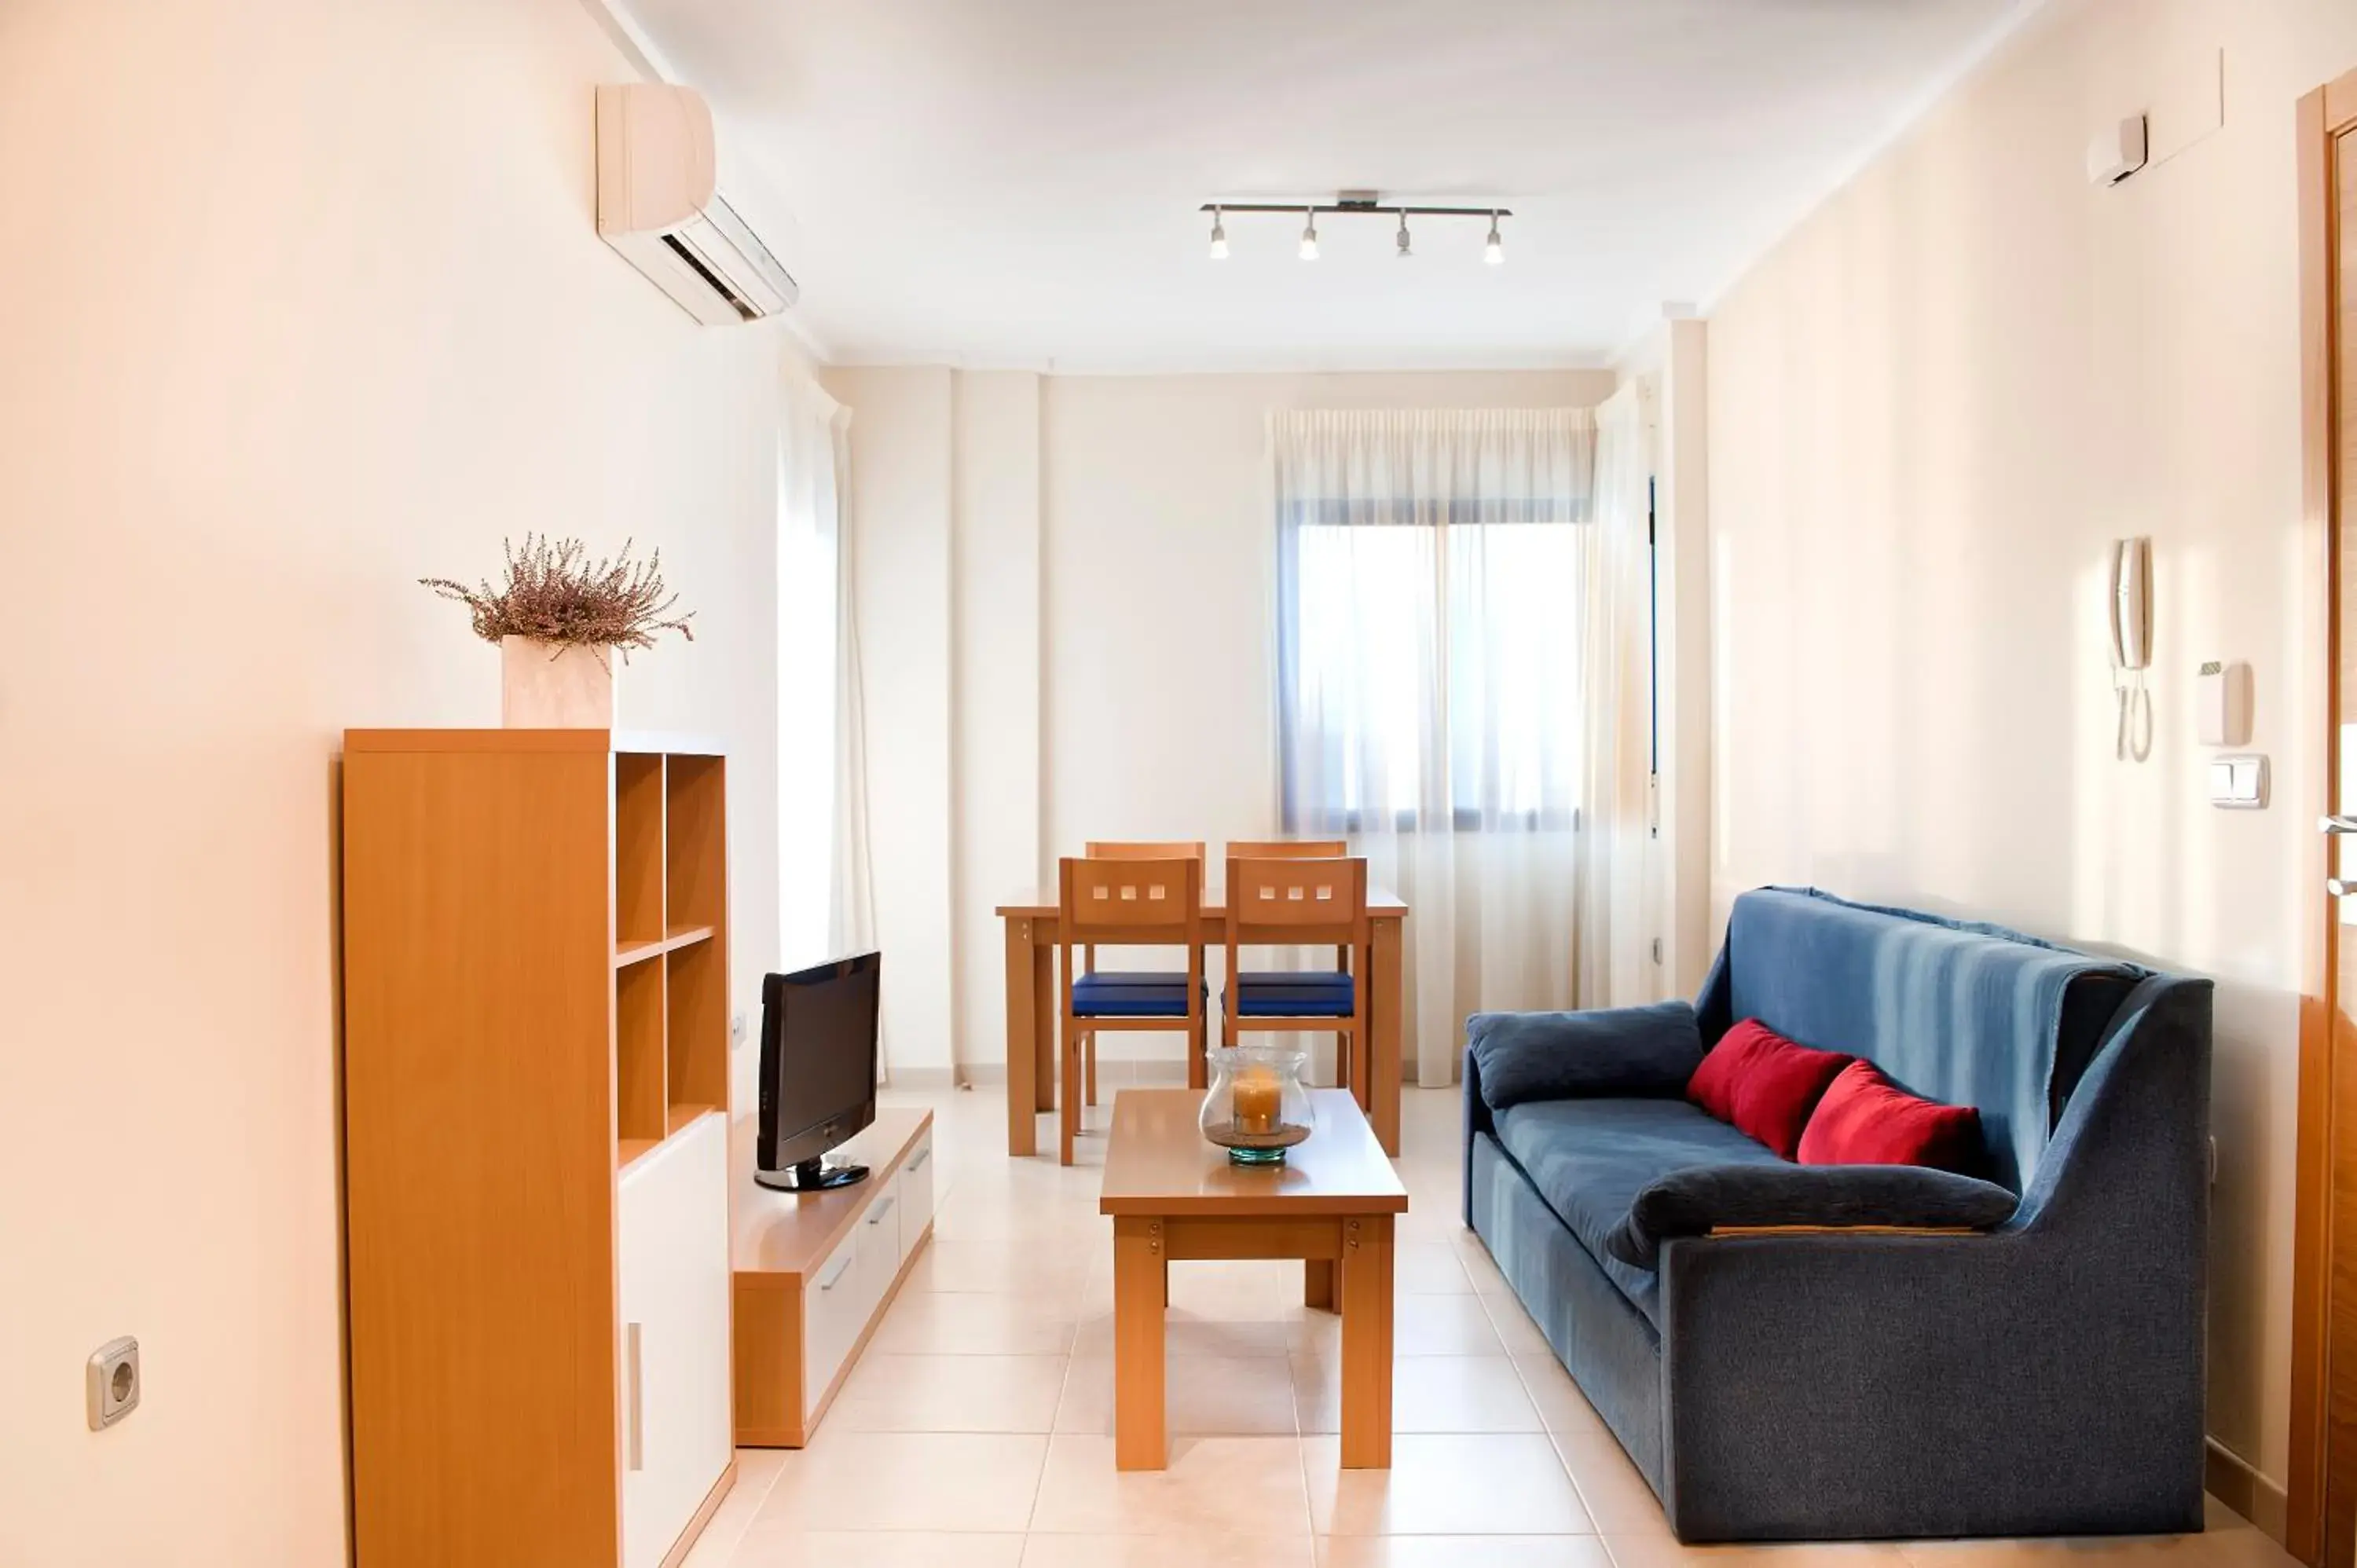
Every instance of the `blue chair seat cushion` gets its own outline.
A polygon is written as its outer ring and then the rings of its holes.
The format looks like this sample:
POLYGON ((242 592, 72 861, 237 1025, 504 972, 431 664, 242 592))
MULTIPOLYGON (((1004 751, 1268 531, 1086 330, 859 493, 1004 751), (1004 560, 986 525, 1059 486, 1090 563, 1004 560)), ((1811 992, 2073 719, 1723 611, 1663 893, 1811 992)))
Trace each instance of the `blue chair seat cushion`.
POLYGON ((1347 1017, 1352 1010, 1351 976, 1340 972, 1239 972, 1232 993, 1235 1017, 1347 1017))
POLYGON ((1792 1168, 1767 1147, 1682 1099, 1613 1097, 1528 1101, 1498 1113, 1495 1122, 1499 1141, 1544 1201, 1620 1292, 1660 1330, 1659 1279, 1655 1271, 1625 1262, 1608 1243, 1628 1218, 1637 1196, 1670 1174, 1694 1166, 1758 1165, 1792 1168))
POLYGON ((1085 1017, 1184 1017, 1188 1012, 1185 972, 1100 972, 1076 977, 1071 990, 1074 1015, 1085 1017))

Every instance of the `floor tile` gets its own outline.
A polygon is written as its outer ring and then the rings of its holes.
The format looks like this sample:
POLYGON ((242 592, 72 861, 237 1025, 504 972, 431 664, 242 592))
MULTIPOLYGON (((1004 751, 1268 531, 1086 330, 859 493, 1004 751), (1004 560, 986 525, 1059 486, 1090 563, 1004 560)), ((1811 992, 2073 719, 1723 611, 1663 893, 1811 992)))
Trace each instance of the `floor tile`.
POLYGON ((1598 1538, 1576 1536, 1480 1536, 1410 1535, 1382 1537, 1319 1537, 1318 1568, 1615 1568, 1603 1542, 1598 1538))
POLYGON ((871 1343, 870 1353, 1024 1356, 1069 1354, 1076 1327, 1071 1314, 1019 1296, 976 1293, 903 1293, 892 1305, 871 1343))
POLYGON ((1326 1535, 1426 1534, 1592 1534, 1592 1526, 1554 1447, 1543 1434, 1406 1434, 1394 1436, 1391 1470, 1340 1470, 1339 1438, 1304 1439, 1312 1515, 1318 1533, 1326 1535))
MULTIPOLYGON (((1165 1354, 1172 1359, 1203 1357, 1236 1359, 1268 1358, 1282 1360, 1287 1348, 1288 1324, 1282 1320, 1239 1320, 1211 1317, 1176 1307, 1168 1311, 1165 1322, 1165 1354)), ((1086 1316, 1081 1323, 1071 1348, 1075 1357, 1111 1357, 1114 1344, 1111 1307, 1086 1316)))
POLYGON ((1011 1533, 880 1532, 806 1532, 767 1527, 749 1535, 728 1562, 728 1568, 1020 1568, 1025 1537, 1011 1533))
POLYGON ((1067 1246, 1023 1249, 1004 1241, 938 1238, 928 1246, 911 1267, 903 1292, 939 1292, 1076 1298, 1087 1273, 1092 1249, 1077 1239, 1067 1246))
POLYGON ((894 1354, 871 1350, 860 1359, 824 1421, 830 1428, 856 1431, 961 1433, 1046 1433, 1052 1430, 1069 1365, 1063 1356, 894 1354))
POLYGON ((1108 1436, 1060 1434, 1051 1439, 1031 1528, 1034 1534, 1308 1537, 1309 1515, 1302 1480, 1302 1443, 1291 1437, 1172 1437, 1165 1470, 1122 1472, 1114 1467, 1114 1440, 1108 1436))
MULTIPOLYGON (((1394 1372, 1394 1429, 1395 1433, 1537 1433, 1544 1427, 1514 1363, 1503 1356, 1398 1358, 1394 1372)), ((1297 1354, 1292 1359, 1294 1391, 1303 1433, 1325 1434, 1340 1432, 1339 1362, 1329 1354, 1297 1354)))
POLYGON ((736 1454, 737 1478, 709 1520, 682 1568, 723 1568, 770 1492, 787 1457, 785 1451, 771 1449, 738 1449, 736 1454))
MULTIPOLYGON (((1286 1364, 1273 1357, 1234 1358, 1204 1356, 1174 1362, 1166 1379, 1166 1426, 1171 1434, 1189 1435, 1294 1435, 1297 1431, 1294 1392, 1286 1364)), ((1114 1432, 1114 1362, 1111 1357, 1075 1356, 1055 1418, 1054 1431, 1110 1435, 1114 1432)))
POLYGON ((1667 1519, 1648 1484, 1609 1431, 1555 1433, 1554 1441, 1587 1510, 1601 1534, 1662 1535, 1668 1531, 1667 1519))
POLYGON ((789 1460, 748 1532, 780 1530, 794 1531, 928 1530, 950 1532, 1021 1532, 1029 1525, 1049 1439, 1027 1435, 838 1432, 823 1426, 819 1441, 789 1460))
POLYGON ((1122 1536, 1033 1534, 1027 1544, 1020 1568, 1315 1568, 1315 1546, 1307 1537, 1235 1536, 1122 1536))
POLYGON ((1396 1288, 1402 1294, 1472 1294, 1473 1283, 1453 1244, 1423 1242, 1399 1244, 1394 1251, 1394 1279, 1396 1288))
POLYGON ((1554 1351, 1544 1336, 1532 1320, 1517 1297, 1509 1294, 1501 1295, 1477 1295, 1488 1312, 1491 1322, 1506 1352, 1516 1357, 1532 1356, 1553 1357, 1554 1351))
POLYGON ((1545 1430, 1556 1433, 1599 1433, 1607 1431, 1603 1421, 1570 1375, 1550 1351, 1538 1355, 1519 1356, 1512 1359, 1545 1430))

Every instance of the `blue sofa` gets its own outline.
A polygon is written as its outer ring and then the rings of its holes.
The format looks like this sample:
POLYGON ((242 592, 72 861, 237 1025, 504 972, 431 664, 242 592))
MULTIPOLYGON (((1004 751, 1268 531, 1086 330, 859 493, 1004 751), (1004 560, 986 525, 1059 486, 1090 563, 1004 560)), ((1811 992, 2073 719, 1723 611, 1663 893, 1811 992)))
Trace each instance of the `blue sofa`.
POLYGON ((1850 903, 1813 890, 1770 888, 1738 898, 1717 961, 1695 1005, 1581 1014, 1478 1015, 1469 1022, 1465 1081, 1465 1219, 1688 1541, 2180 1532, 2202 1527, 2211 984, 2084 955, 2000 929, 1850 903), (1766 1187, 1857 1183, 1861 1219, 1875 1213, 1874 1182, 1901 1167, 1796 1167, 1684 1101, 1679 1088, 1703 1048, 1745 1017, 1806 1044, 1865 1057, 1913 1093, 1978 1109, 2004 1220, 1965 1234, 1850 1229, 1662 1236, 1651 1268, 1629 1262, 1631 1205, 1693 1166, 1741 1187, 1746 1166, 1769 1166, 1766 1187))

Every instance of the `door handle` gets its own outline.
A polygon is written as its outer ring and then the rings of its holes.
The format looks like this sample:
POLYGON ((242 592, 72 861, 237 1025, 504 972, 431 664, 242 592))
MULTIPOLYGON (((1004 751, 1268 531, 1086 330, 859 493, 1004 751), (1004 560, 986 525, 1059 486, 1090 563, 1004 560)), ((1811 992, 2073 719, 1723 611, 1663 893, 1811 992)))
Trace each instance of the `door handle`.
POLYGON ((631 1321, 626 1326, 626 1351, 629 1430, 627 1447, 627 1468, 634 1473, 644 1469, 643 1415, 642 1324, 631 1321))
POLYGON ((2336 897, 2357 897, 2357 879, 2345 879, 2338 876, 2326 878, 2327 892, 2336 897))
POLYGON ((822 1291, 833 1290, 853 1261, 853 1254, 847 1251, 837 1259, 831 1269, 820 1278, 819 1284, 822 1291))
POLYGON ((887 1215, 897 1200, 897 1196, 884 1197, 882 1201, 876 1205, 867 1218, 866 1223, 872 1226, 879 1223, 887 1215))
POLYGON ((2319 821, 2319 831, 2325 834, 2336 836, 2344 835, 2357 835, 2357 817, 2334 814, 2321 817, 2319 821))

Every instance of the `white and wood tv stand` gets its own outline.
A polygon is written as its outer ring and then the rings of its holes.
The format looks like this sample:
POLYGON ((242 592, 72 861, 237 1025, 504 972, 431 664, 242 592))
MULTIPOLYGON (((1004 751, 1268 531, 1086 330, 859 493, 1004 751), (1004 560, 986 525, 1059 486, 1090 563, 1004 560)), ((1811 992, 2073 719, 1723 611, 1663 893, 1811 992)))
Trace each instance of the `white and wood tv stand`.
POLYGON ((740 1116, 732 1130, 735 1442, 740 1446, 804 1446, 931 1233, 935 1185, 931 1112, 880 1109, 873 1124, 833 1152, 836 1160, 869 1165, 869 1178, 853 1186, 802 1195, 772 1191, 753 1182, 758 1117, 740 1116))

